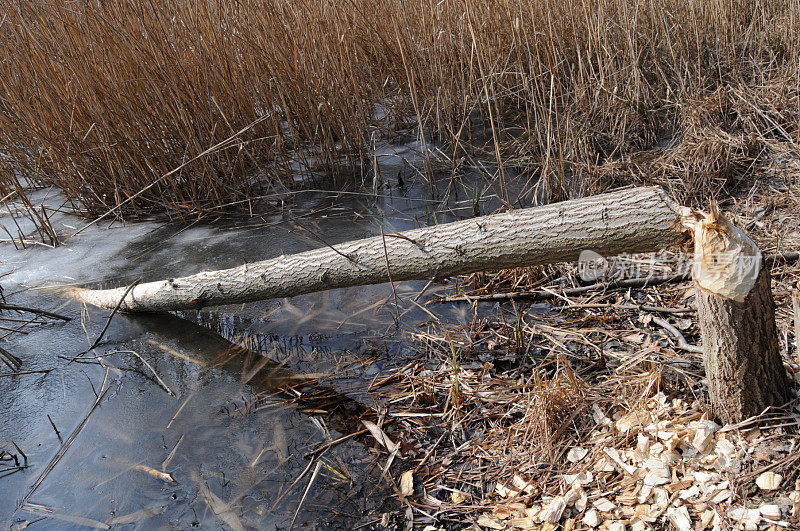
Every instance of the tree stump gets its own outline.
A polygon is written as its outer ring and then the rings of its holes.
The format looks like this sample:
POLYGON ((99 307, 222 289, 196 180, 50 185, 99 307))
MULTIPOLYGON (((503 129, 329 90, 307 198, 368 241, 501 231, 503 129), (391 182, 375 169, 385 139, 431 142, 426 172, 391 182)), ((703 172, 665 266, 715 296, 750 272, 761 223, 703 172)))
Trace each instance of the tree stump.
POLYGON ((780 354, 775 320, 770 271, 762 265, 761 254, 755 243, 740 229, 733 225, 713 207, 711 213, 695 224, 695 261, 693 273, 695 283, 705 369, 709 384, 714 415, 724 423, 736 423, 763 412, 768 406, 780 406, 791 400, 790 385, 780 354))

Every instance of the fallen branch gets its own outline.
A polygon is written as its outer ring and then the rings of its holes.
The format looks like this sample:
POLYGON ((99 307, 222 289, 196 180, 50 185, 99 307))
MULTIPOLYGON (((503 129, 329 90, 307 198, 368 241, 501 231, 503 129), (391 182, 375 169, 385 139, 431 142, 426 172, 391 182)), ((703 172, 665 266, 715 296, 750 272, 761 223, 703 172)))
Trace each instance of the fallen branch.
POLYGON ((31 313, 65 321, 70 321, 71 318, 56 313, 34 308, 26 307, 24 306, 12 305, 4 303, 0 303, 0 310, 10 310, 31 313))
POLYGON ((657 317, 653 317, 652 322, 665 329, 678 340, 678 347, 685 351, 702 354, 703 350, 701 346, 689 344, 681 332, 667 321, 657 317))
POLYGON ((86 302, 100 307, 112 307, 122 299, 120 310, 131 312, 169 311, 293 296, 330 289, 381 283, 390 281, 427 280, 468 273, 577 260, 582 251, 590 249, 603 256, 658 251, 685 240, 679 209, 660 188, 632 188, 632 189, 533 208, 503 213, 350 242, 219 271, 203 272, 192 276, 139 284, 126 296, 123 288, 79 291, 77 295, 86 302))
POLYGON ((669 314, 683 314, 696 312, 696 308, 675 308, 656 306, 632 304, 596 303, 585 303, 551 307, 550 311, 561 311, 585 309, 605 309, 626 310, 645 311, 669 314))
POLYGON ((102 330, 90 347, 85 351, 78 354, 75 358, 79 358, 91 351, 99 345, 109 327, 112 320, 115 315, 119 310, 122 304, 123 300, 140 281, 136 281, 126 288, 122 296, 114 307, 111 313, 107 319, 102 330))

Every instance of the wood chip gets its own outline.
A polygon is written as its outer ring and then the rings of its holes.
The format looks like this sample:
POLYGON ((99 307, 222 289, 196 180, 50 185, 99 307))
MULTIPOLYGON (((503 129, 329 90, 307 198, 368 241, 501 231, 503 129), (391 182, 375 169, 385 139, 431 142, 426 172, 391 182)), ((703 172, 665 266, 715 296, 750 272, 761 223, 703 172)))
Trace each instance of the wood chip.
POLYGON ((519 496, 519 491, 510 488, 499 482, 495 486, 495 491, 502 497, 507 498, 511 498, 519 496))
POLYGON ((651 419, 648 413, 644 411, 633 411, 620 418, 615 424, 617 430, 622 433, 626 433, 632 429, 642 427, 650 423, 651 419))
POLYGON ((693 421, 689 425, 689 429, 695 432, 694 433, 691 444, 697 451, 703 454, 710 452, 714 446, 714 435, 720 428, 720 426, 709 420, 693 421))
POLYGON ((408 497, 412 495, 414 491, 413 480, 413 470, 408 470, 401 475, 400 482, 400 490, 403 497, 408 497))
POLYGON ((589 451, 588 449, 580 447, 572 447, 567 454, 567 458, 570 462, 575 463, 579 462, 586 457, 589 451))
POLYGON ((637 468, 624 462, 619 453, 616 449, 612 448, 605 448, 604 452, 614 466, 619 468, 619 472, 624 472, 629 475, 632 475, 636 472, 637 468))
POLYGON ((500 530, 505 529, 506 526, 502 522, 484 514, 479 516, 477 522, 478 525, 487 528, 500 530))
POLYGON ((575 485, 579 485, 584 486, 589 484, 594 481, 594 476, 592 472, 587 470, 577 474, 569 475, 571 474, 566 474, 563 476, 566 482, 567 486, 571 487, 575 485))
POLYGON ((451 498, 452 503, 456 504, 457 505, 465 502, 467 498, 467 497, 464 492, 458 491, 452 491, 450 496, 451 498))
POLYGON ((736 523, 744 526, 745 530, 757 530, 761 519, 761 512, 757 509, 751 509, 735 506, 728 509, 728 517, 736 523))
POLYGON ((607 498, 603 497, 592 503, 594 507, 601 512, 609 513, 615 509, 616 505, 607 498))
POLYGON ((615 467, 609 459, 604 456, 596 461, 593 468, 595 472, 613 472, 617 469, 615 467))
POLYGON ((679 531, 692 531, 692 523, 690 515, 686 506, 682 506, 678 508, 670 507, 666 513, 667 517, 674 527, 679 531))
POLYGON ((653 486, 657 486, 664 485, 671 482, 672 478, 671 472, 669 466, 659 459, 648 459, 644 464, 644 468, 648 470, 643 481, 644 485, 653 486))
POLYGON ((514 528, 521 529, 534 529, 538 526, 530 517, 526 517, 524 518, 515 518, 508 521, 507 523, 514 528))
POLYGON ((770 471, 768 471, 763 473, 757 478, 756 483, 759 488, 763 490, 773 490, 777 489, 780 485, 783 478, 779 475, 770 471))
POLYGON ((708 527, 716 520, 718 520, 717 512, 711 509, 708 509, 701 514, 700 522, 703 529, 708 527))
POLYGON ((594 509, 589 509, 591 510, 587 511, 582 520, 583 523, 588 526, 594 528, 599 526, 602 520, 599 515, 598 510, 594 509))
POLYGON ((507 506, 498 506, 493 508, 493 517, 500 520, 505 520, 511 518, 513 514, 513 512, 511 508, 507 506))
POLYGON ((559 522, 567 505, 566 501, 564 497, 559 496, 552 499, 545 509, 541 514, 541 517, 544 522, 548 522, 555 523, 559 522))
POLYGON ((760 505, 759 510, 763 518, 767 518, 773 520, 779 520, 781 517, 781 510, 779 506, 775 504, 765 504, 761 506, 760 505))
POLYGON ((536 487, 531 483, 518 475, 514 475, 512 479, 513 484, 519 491, 523 491, 527 494, 532 495, 536 491, 536 487))
POLYGON ((391 454, 398 450, 399 445, 391 440, 387 434, 379 427, 375 423, 365 420, 361 420, 362 424, 368 429, 377 442, 386 448, 391 454))
POLYGON ((643 433, 639 433, 637 436, 637 450, 642 454, 647 455, 650 450, 651 439, 647 435, 643 433))

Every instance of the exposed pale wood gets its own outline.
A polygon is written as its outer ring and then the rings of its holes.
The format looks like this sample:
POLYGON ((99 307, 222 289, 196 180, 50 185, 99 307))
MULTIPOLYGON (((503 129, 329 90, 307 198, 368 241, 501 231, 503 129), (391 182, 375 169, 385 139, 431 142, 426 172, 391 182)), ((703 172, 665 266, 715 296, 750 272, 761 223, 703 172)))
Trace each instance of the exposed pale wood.
MULTIPOLYGON (((403 280, 441 278, 459 274, 576 260, 582 251, 589 249, 605 256, 627 253, 658 251, 682 240, 680 215, 676 206, 660 188, 645 187, 628 189, 606 194, 539 207, 519 210, 393 234, 361 240, 218 271, 203 272, 192 276, 140 284, 125 297, 120 307, 124 311, 167 311, 291 296, 328 289, 403 280)), ((124 288, 107 290, 85 290, 78 293, 84 301, 97 306, 114 307, 124 295, 124 288)))
POLYGON ((789 383, 779 350, 769 269, 762 265, 761 253, 751 239, 716 211, 697 223, 695 230, 695 259, 694 274, 704 362, 711 395, 714 414, 724 423, 738 423, 749 417, 760 414, 769 406, 781 406, 791 398, 789 383))

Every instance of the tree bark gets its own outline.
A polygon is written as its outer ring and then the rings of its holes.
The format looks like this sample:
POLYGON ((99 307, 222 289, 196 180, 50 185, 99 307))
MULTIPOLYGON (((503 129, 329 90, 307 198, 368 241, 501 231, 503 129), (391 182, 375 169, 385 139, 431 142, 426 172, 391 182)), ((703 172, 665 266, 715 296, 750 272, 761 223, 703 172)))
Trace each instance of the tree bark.
POLYGON ((694 275, 704 361, 715 416, 724 423, 736 423, 763 412, 768 406, 782 406, 791 399, 790 386, 779 350, 769 269, 761 264, 761 254, 754 242, 743 232, 731 224, 715 210, 695 227, 695 258, 694 275))
MULTIPOLYGON (((469 273, 576 260, 583 250, 592 250, 604 256, 623 253, 654 252, 680 242, 683 238, 679 209, 660 188, 645 187, 629 189, 587 198, 498 214, 351 242, 220 271, 203 272, 195 275, 137 285, 123 300, 119 308, 126 312, 195 309, 211 305, 238 303, 271 298, 289 297, 322 290, 403 280, 425 280, 469 273)), ((107 290, 82 290, 78 296, 88 303, 104 307, 114 307, 124 295, 125 288, 107 290)))

